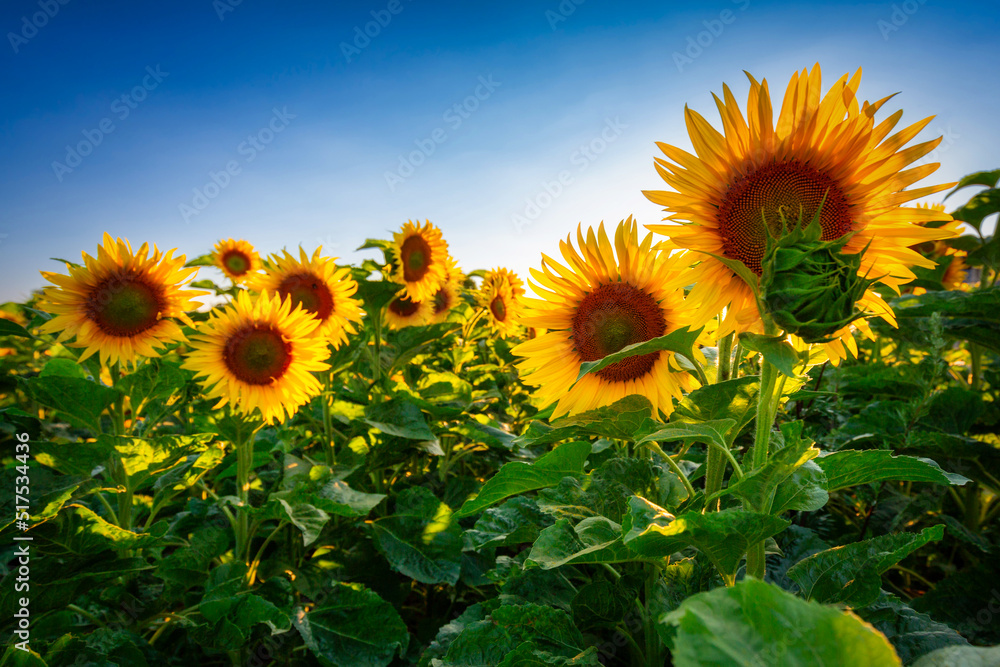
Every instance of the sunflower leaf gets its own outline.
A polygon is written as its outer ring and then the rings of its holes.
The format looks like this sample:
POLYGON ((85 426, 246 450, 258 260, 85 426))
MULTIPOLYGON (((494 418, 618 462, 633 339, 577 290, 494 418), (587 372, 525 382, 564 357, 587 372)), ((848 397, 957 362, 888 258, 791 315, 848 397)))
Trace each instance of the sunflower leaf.
POLYGON ((1000 183, 1000 169, 990 171, 983 171, 970 174, 960 179, 956 185, 944 198, 945 200, 958 191, 968 186, 977 185, 994 188, 1000 183))
POLYGON ((598 372, 610 365, 634 356, 643 355, 666 350, 691 358, 692 351, 703 328, 691 331, 689 326, 685 326, 669 334, 627 346, 598 360, 585 362, 581 366, 576 382, 580 381, 585 375, 598 372))
POLYGON ((190 260, 185 264, 185 268, 196 267, 206 267, 215 265, 211 254, 204 254, 206 255, 201 255, 190 260))
POLYGON ((816 462, 826 475, 829 492, 861 484, 885 480, 926 482, 947 485, 963 485, 970 480, 960 475, 943 471, 937 463, 930 459, 907 456, 893 456, 891 452, 886 450, 842 450, 816 459, 816 462))
POLYGON ((739 342, 747 349, 761 353, 766 361, 772 364, 783 374, 793 379, 798 377, 794 369, 801 361, 799 354, 788 342, 784 340, 784 336, 768 336, 750 333, 740 333, 739 342))
POLYGON ((749 286, 755 297, 759 297, 760 288, 759 279, 743 262, 711 253, 704 253, 711 256, 731 270, 749 286))
POLYGON ((29 338, 35 338, 29 331, 19 324, 7 319, 0 318, 0 337, 7 336, 13 336, 29 338))

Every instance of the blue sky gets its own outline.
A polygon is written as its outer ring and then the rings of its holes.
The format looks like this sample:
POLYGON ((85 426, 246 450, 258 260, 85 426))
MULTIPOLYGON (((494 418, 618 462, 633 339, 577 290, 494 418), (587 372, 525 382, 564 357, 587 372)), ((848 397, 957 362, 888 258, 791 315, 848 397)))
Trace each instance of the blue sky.
POLYGON ((368 237, 386 237, 408 219, 428 219, 440 226, 464 270, 506 265, 523 274, 579 224, 614 223, 630 214, 649 224, 663 215, 640 191, 664 188, 653 168, 656 140, 690 148, 682 120, 685 103, 718 124, 711 96, 727 81, 742 103, 748 88, 743 70, 768 79, 778 97, 793 71, 820 62, 826 84, 862 66, 861 98, 874 100, 899 91, 886 110, 904 109, 904 124, 935 114, 921 138, 944 135, 936 180, 955 180, 966 173, 998 167, 1000 90, 999 3, 930 1, 789 4, 752 0, 683 3, 582 1, 470 3, 403 0, 335 3, 204 0, 160 4, 71 0, 5 0, 0 15, 0 254, 0 301, 23 299, 43 282, 37 271, 62 268, 48 257, 79 259, 81 249, 94 254, 103 232, 199 256, 219 238, 242 236, 264 251, 320 245, 346 262, 373 255, 353 251, 368 237))

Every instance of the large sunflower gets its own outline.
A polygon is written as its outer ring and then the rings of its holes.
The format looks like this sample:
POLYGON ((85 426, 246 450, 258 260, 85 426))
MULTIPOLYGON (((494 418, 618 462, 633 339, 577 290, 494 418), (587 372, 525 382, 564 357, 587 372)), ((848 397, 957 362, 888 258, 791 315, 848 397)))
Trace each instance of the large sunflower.
POLYGON ((433 301, 413 301, 403 293, 393 298, 386 307, 385 320, 391 329, 400 329, 411 326, 427 325, 433 317, 433 301))
POLYGON ((440 286, 432 299, 433 305, 433 313, 430 320, 435 323, 444 322, 453 308, 458 304, 461 291, 461 284, 464 277, 455 260, 449 256, 446 261, 446 269, 445 276, 440 286))
POLYGON ((292 299, 265 292, 253 299, 247 291, 240 291, 235 301, 198 328, 198 332, 192 338, 192 349, 183 364, 184 368, 194 371, 208 391, 208 398, 221 398, 216 407, 230 403, 246 415, 258 409, 267 423, 282 422, 321 391, 321 385, 312 372, 330 369, 325 361, 329 354, 326 340, 312 334, 321 323, 305 309, 293 306, 292 299))
POLYGON ((336 348, 346 341, 348 334, 357 333, 353 325, 361 321, 361 304, 352 297, 358 290, 357 282, 351 277, 349 268, 338 268, 334 262, 335 258, 321 256, 322 247, 317 248, 310 259, 300 246, 299 260, 284 250, 282 255, 273 254, 265 263, 265 273, 256 275, 249 286, 258 291, 268 291, 276 293, 281 297, 291 297, 293 307, 300 305, 320 321, 315 335, 328 338, 336 348))
POLYGON ((244 240, 226 239, 218 241, 214 247, 211 257, 214 264, 235 284, 241 283, 251 278, 261 267, 260 257, 251 244, 244 240))
POLYGON ((519 317, 525 292, 521 279, 513 272, 505 268, 498 268, 488 272, 484 278, 477 297, 481 307, 485 308, 490 328, 502 337, 509 337, 515 335, 519 321, 519 317))
POLYGON ((134 364, 138 357, 156 357, 159 349, 184 338, 180 328, 171 318, 175 318, 188 325, 192 324, 184 312, 198 307, 192 297, 203 296, 206 292, 180 289, 198 270, 184 269, 185 256, 173 257, 174 249, 163 255, 154 245, 152 256, 145 242, 135 253, 127 240, 115 239, 105 232, 96 259, 83 251, 83 266, 67 265, 69 275, 41 271, 43 277, 56 286, 45 288, 42 307, 56 316, 40 328, 45 333, 61 332, 57 340, 61 342, 75 336, 74 346, 85 348, 81 360, 99 351, 101 364, 117 363, 134 364))
MULTIPOLYGON (((859 105, 856 95, 862 72, 842 77, 821 97, 821 72, 818 64, 810 72, 805 70, 792 76, 776 124, 772 124, 773 113, 767 81, 757 82, 751 75, 746 119, 727 85, 723 87, 724 100, 715 97, 725 133, 720 133, 695 111, 685 108, 685 119, 696 155, 666 144, 658 144, 667 159, 656 159, 657 172, 675 191, 645 191, 648 199, 665 207, 673 224, 648 225, 649 229, 667 235, 672 246, 686 251, 695 268, 696 285, 688 297, 698 304, 705 319, 728 309, 721 333, 760 329, 760 318, 750 287, 714 255, 742 263, 759 277, 767 230, 778 237, 784 233, 781 220, 811 219, 823 202, 820 219, 825 241, 853 233, 843 252, 864 254, 859 273, 876 277, 894 291, 916 277, 908 267, 934 265, 908 246, 950 236, 948 231, 923 227, 914 222, 950 219, 946 214, 925 209, 900 207, 906 202, 952 187, 949 183, 904 190, 937 169, 937 162, 903 169, 935 149, 941 138, 904 148, 930 121, 930 117, 888 136, 903 115, 900 110, 877 124, 873 116, 890 98, 859 105)), ((890 308, 870 289, 858 305, 895 324, 890 308)), ((849 327, 838 333, 843 339, 825 345, 835 362, 844 356, 844 343, 851 347, 849 327)), ((854 324, 867 333, 869 328, 860 320, 854 324)))
POLYGON ((691 322, 691 314, 684 309, 682 281, 683 264, 666 253, 652 247, 652 233, 645 236, 639 243, 636 224, 631 217, 617 225, 613 247, 601 223, 596 235, 591 227, 585 237, 578 227, 576 250, 569 239, 559 244, 566 266, 543 255, 541 272, 532 268, 532 289, 542 298, 528 299, 521 320, 527 327, 537 327, 547 331, 511 350, 514 354, 526 358, 518 364, 526 383, 538 386, 537 395, 546 403, 558 401, 553 417, 594 409, 636 393, 648 398, 657 410, 669 415, 673 409, 671 401, 697 385, 693 378, 677 366, 672 352, 659 352, 628 358, 584 377, 574 386, 582 362, 600 359, 626 346, 667 334, 691 322))
POLYGON ((427 301, 432 299, 443 281, 447 270, 448 246, 438 228, 428 221, 422 226, 409 221, 402 226, 401 232, 395 233, 391 251, 392 265, 390 280, 404 285, 405 295, 414 301, 427 301))

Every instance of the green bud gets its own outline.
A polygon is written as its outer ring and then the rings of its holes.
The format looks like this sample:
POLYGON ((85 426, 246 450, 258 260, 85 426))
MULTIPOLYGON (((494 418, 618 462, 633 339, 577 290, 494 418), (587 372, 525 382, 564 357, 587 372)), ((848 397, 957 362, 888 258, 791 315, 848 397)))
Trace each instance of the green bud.
POLYGON ((862 254, 845 254, 841 252, 851 235, 830 241, 821 241, 822 232, 818 211, 810 223, 804 226, 801 221, 781 238, 769 238, 762 264, 761 299, 768 313, 775 323, 788 333, 797 335, 808 343, 820 343, 833 341, 832 334, 864 315, 856 309, 856 302, 876 279, 858 276, 862 254))

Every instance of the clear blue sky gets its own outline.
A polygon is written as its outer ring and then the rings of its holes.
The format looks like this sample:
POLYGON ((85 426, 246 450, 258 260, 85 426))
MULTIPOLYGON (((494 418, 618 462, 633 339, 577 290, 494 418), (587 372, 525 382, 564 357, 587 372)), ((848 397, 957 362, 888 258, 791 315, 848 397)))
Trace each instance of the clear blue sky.
POLYGON ((658 140, 689 148, 682 115, 686 102, 718 124, 710 93, 727 81, 743 103, 748 88, 743 70, 768 79, 779 98, 792 71, 820 62, 826 83, 863 66, 861 98, 874 99, 899 91, 886 110, 905 109, 904 123, 936 114, 923 138, 945 134, 937 178, 950 181, 972 171, 999 167, 1000 3, 931 1, 787 4, 753 0, 698 2, 609 2, 605 0, 472 3, 407 0, 334 3, 206 0, 165 3, 65 0, 5 0, 0 11, 0 301, 23 298, 43 283, 37 271, 62 268, 48 257, 79 259, 81 249, 94 253, 104 231, 198 256, 223 236, 244 237, 264 251, 322 244, 345 262, 372 255, 353 252, 367 237, 386 237, 410 217, 438 223, 463 269, 508 265, 523 275, 577 225, 616 221, 632 213, 644 224, 663 215, 640 191, 664 186, 652 168, 658 140))

